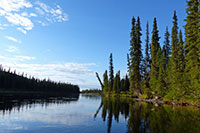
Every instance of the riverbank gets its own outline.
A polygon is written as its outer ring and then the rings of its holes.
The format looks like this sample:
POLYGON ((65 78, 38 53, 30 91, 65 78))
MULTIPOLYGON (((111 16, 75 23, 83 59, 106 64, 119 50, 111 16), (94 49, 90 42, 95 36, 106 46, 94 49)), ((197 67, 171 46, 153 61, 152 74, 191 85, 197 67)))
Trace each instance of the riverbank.
POLYGON ((141 96, 139 99, 139 97, 129 92, 121 92, 119 93, 109 93, 103 94, 103 96, 108 97, 113 97, 126 98, 130 98, 137 101, 145 102, 155 104, 163 104, 175 106, 192 106, 198 108, 200 108, 200 104, 196 104, 195 102, 191 101, 192 102, 188 101, 183 101, 171 100, 159 98, 155 99, 142 98, 141 96))

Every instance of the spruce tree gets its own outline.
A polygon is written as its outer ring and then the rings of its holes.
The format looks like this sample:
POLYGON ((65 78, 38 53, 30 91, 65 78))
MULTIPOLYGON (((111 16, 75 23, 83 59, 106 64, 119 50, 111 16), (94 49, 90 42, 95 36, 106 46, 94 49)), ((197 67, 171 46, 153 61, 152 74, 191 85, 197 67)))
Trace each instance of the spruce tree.
POLYGON ((112 52, 110 55, 110 60, 109 73, 109 90, 111 93, 113 89, 114 77, 113 63, 113 61, 112 52))
POLYGON ((156 18, 154 18, 153 29, 152 34, 151 49, 151 64, 150 79, 150 86, 152 90, 153 95, 154 94, 157 95, 159 89, 158 86, 159 68, 160 56, 161 50, 159 42, 159 32, 157 28, 157 22, 156 18))
POLYGON ((121 82, 120 75, 120 71, 118 71, 117 76, 117 92, 120 92, 121 90, 121 83, 120 80, 121 82))
POLYGON ((168 27, 166 27, 165 38, 164 44, 166 52, 166 58, 165 56, 166 60, 166 66, 168 66, 169 61, 169 57, 171 53, 171 49, 170 42, 169 38, 170 36, 168 29, 168 27))
POLYGON ((138 16, 136 26, 135 23, 135 19, 133 16, 132 23, 132 27, 131 38, 130 45, 131 43, 130 54, 130 85, 131 91, 135 93, 137 95, 141 94, 141 73, 140 71, 142 55, 141 48, 141 34, 140 19, 138 16))
POLYGON ((108 77, 107 70, 106 70, 103 76, 103 78, 104 84, 103 82, 104 85, 103 92, 108 92, 109 86, 108 81, 108 77))
POLYGON ((178 98, 180 93, 179 94, 180 87, 178 79, 179 81, 179 72, 177 71, 179 67, 178 55, 179 47, 178 30, 178 24, 177 20, 178 21, 176 13, 176 11, 174 11, 173 22, 173 24, 171 36, 172 55, 170 65, 168 77, 170 79, 169 83, 170 81, 170 87, 169 85, 170 90, 168 94, 168 98, 169 97, 173 99, 177 99, 178 98))
POLYGON ((185 61, 184 57, 185 59, 184 54, 184 44, 183 39, 182 32, 180 29, 179 34, 179 38, 178 53, 178 59, 177 57, 178 61, 178 71, 182 73, 184 73, 185 65, 185 61))
POLYGON ((173 26, 171 34, 171 39, 172 53, 172 67, 171 71, 173 71, 177 69, 178 67, 178 58, 177 60, 178 52, 178 46, 179 42, 178 37, 178 24, 177 20, 178 21, 176 13, 176 11, 174 11, 173 22, 173 26))
POLYGON ((150 62, 149 47, 149 25, 147 21, 146 30, 146 38, 145 42, 146 42, 145 48, 145 52, 144 67, 144 86, 145 88, 149 88, 149 78, 150 80, 149 76, 150 66, 150 62))
POLYGON ((166 86, 167 88, 166 81, 166 52, 167 54, 166 50, 166 46, 164 44, 163 47, 162 51, 160 55, 159 72, 159 74, 158 81, 159 81, 158 86, 157 94, 162 97, 166 94, 166 86))
POLYGON ((127 69, 128 69, 127 71, 129 74, 130 70, 130 61, 129 54, 127 54, 127 69))
POLYGON ((113 92, 117 93, 120 92, 121 87, 120 84, 120 71, 118 71, 115 76, 114 81, 113 88, 113 92))
POLYGON ((200 26, 200 12, 199 8, 200 4, 199 0, 188 0, 187 3, 187 10, 186 8, 187 18, 184 20, 186 21, 185 30, 185 38, 186 36, 185 43, 185 59, 186 63, 185 68, 186 76, 187 78, 186 83, 188 90, 189 91, 194 94, 196 94, 192 96, 195 98, 200 98, 200 30, 199 32, 200 26))
POLYGON ((129 79, 127 74, 126 73, 125 80, 125 91, 129 91, 130 84, 129 79))

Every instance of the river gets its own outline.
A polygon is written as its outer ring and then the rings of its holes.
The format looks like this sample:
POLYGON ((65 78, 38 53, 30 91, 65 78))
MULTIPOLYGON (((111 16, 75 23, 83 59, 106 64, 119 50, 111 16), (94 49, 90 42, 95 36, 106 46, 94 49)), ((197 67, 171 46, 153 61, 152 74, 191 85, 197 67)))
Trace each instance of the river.
POLYGON ((35 133, 97 133, 102 133, 106 132, 119 133, 132 132, 139 133, 137 132, 146 133, 191 133, 196 133, 200 132, 200 113, 199 109, 190 107, 183 107, 164 105, 155 105, 153 104, 135 101, 133 99, 121 98, 103 98, 99 96, 93 95, 82 95, 71 97, 35 97, 37 98, 29 97, 15 97, 11 95, 5 97, 1 95, 0 104, 0 133, 28 133, 26 132, 35 133))

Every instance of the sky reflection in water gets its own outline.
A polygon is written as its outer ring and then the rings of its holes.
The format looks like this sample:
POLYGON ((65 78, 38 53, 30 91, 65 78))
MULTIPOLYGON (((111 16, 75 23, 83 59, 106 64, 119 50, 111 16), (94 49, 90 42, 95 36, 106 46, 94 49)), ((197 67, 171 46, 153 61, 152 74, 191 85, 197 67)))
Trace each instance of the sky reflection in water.
POLYGON ((51 133, 58 132, 71 132, 75 133, 84 132, 94 133, 103 132, 120 132, 118 133, 127 132, 172 132, 196 132, 200 131, 200 113, 198 109, 187 107, 158 106, 156 106, 151 104, 135 102, 135 101, 128 99, 109 98, 93 97, 85 96, 81 95, 73 100, 72 101, 60 98, 59 99, 51 98, 51 100, 47 99, 42 99, 41 101, 37 99, 27 100, 20 100, 20 102, 15 100, 7 101, 1 101, 0 106, 0 132, 15 132, 19 133, 28 132, 38 132, 36 133, 45 132, 51 133), (98 107, 100 110, 95 117, 98 107))

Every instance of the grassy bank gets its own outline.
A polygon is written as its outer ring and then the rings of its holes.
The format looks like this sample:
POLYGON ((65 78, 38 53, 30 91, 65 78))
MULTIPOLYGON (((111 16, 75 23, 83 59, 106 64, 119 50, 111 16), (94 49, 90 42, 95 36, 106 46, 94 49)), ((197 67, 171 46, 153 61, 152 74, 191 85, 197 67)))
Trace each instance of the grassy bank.
POLYGON ((138 101, 146 102, 156 104, 165 104, 169 105, 182 106, 191 106, 200 108, 200 103, 199 105, 198 101, 186 100, 174 100, 163 98, 157 98, 151 99, 143 95, 142 95, 139 97, 130 92, 123 92, 117 93, 112 92, 103 94, 105 97, 114 97, 125 98, 132 99, 138 101))

